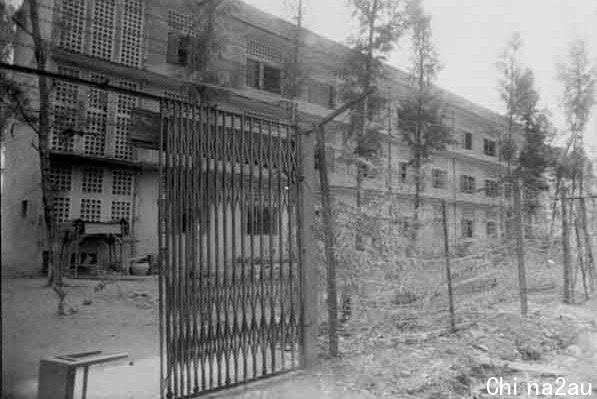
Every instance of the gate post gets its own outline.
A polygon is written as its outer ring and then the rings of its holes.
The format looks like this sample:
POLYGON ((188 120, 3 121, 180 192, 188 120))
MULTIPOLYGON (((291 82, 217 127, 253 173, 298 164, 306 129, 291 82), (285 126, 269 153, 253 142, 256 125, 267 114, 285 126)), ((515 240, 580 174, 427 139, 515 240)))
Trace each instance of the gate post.
POLYGON ((314 187, 314 136, 311 132, 305 133, 296 131, 299 147, 299 154, 300 158, 299 167, 299 196, 298 200, 299 212, 298 230, 300 242, 302 273, 301 277, 302 293, 302 314, 303 366, 307 368, 313 366, 317 358, 317 344, 319 312, 318 308, 319 296, 319 279, 317 267, 313 259, 314 248, 313 241, 314 187))

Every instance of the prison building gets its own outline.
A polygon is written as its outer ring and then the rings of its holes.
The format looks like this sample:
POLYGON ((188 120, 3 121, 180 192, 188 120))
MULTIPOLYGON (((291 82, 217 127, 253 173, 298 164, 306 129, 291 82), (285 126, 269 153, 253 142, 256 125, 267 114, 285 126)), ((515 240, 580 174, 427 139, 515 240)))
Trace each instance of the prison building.
MULTIPOLYGON (((76 262, 92 264, 116 262, 158 253, 159 156, 156 147, 156 126, 134 130, 131 121, 138 112, 159 113, 159 104, 149 98, 53 79, 51 94, 51 178, 56 191, 53 207, 57 220, 67 227, 76 219, 91 226, 112 223, 108 234, 118 239, 114 246, 103 240, 86 240, 80 235, 76 262)), ((48 69, 63 75, 157 95, 173 100, 194 101, 186 89, 196 76, 191 68, 195 61, 185 45, 198 36, 196 14, 181 1, 133 0, 40 0, 41 29, 45 40, 53 42, 48 69)), ((505 166, 500 160, 500 130, 504 120, 500 115, 438 87, 444 106, 444 116, 455 140, 445 151, 435 155, 424 166, 422 210, 436 220, 442 199, 448 201, 451 239, 456 246, 482 240, 495 240, 504 234, 511 189, 499 182, 505 166)), ((217 71, 212 81, 229 89, 217 91, 211 101, 221 109, 268 126, 293 123, 287 68, 293 56, 295 25, 236 0, 227 11, 225 37, 217 57, 217 71)), ((37 273, 43 257, 44 235, 38 156, 34 147, 35 132, 25 124, 19 124, 5 146, 2 198, 2 273, 37 273)), ((303 128, 324 117, 343 102, 343 92, 347 84, 346 63, 350 48, 303 29, 300 61, 305 72, 298 100, 298 118, 303 128)), ((383 196, 394 198, 400 216, 382 215, 380 220, 399 219, 398 227, 407 228, 414 190, 410 151, 393 127, 394 111, 371 116, 382 137, 379 158, 388 165, 387 173, 371 170, 365 174, 362 189, 363 207, 383 196)), ((357 192, 357 167, 345 159, 341 150, 349 121, 347 114, 329 124, 325 134, 333 197, 338 203, 355 204, 357 192)), ((258 221, 238 223, 235 234, 256 240, 289 221, 277 219, 279 211, 269 208, 270 198, 256 185, 250 213, 244 216, 232 207, 226 211, 230 216, 258 221)), ((392 110, 402 98, 413 93, 407 73, 387 65, 387 80, 378 85, 392 110)), ((35 67, 31 38, 21 30, 15 50, 14 63, 35 67)), ((423 232, 426 252, 440 251, 442 241, 437 228, 429 227, 423 232)), ((36 76, 14 75, 35 92, 36 76)), ((241 255, 223 247, 218 249, 223 257, 235 258, 241 255)), ((225 217, 206 210, 208 220, 225 217)), ((277 250, 274 245, 265 247, 265 257, 277 250)))

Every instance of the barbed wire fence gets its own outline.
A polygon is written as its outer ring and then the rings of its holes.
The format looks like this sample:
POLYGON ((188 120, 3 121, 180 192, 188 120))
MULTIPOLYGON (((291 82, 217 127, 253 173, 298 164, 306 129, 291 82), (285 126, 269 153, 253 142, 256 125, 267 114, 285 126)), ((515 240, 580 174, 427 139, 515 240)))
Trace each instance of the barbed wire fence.
MULTIPOLYGON (((406 337, 411 333, 455 330, 480 317, 503 303, 516 301, 520 293, 514 235, 503 232, 502 236, 478 238, 462 246, 459 216, 451 212, 436 212, 447 204, 439 199, 421 209, 417 229, 432 250, 426 253, 412 248, 419 243, 412 243, 412 200, 395 200, 395 193, 377 193, 362 209, 357 209, 351 199, 338 194, 334 197, 333 214, 336 227, 335 252, 338 260, 339 304, 340 334, 362 334, 370 338, 392 329, 395 338, 406 337), (356 232, 361 233, 363 245, 359 248, 354 245, 356 232), (445 225, 448 233, 447 241, 443 230, 445 225), (396 335, 396 331, 405 333, 396 335)), ((523 213, 524 246, 527 288, 530 303, 529 314, 545 297, 561 299, 564 286, 562 271, 565 263, 563 256, 564 237, 568 236, 568 249, 570 261, 571 289, 575 301, 591 297, 595 291, 595 274, 589 267, 587 259, 587 244, 594 253, 597 234, 594 230, 595 205, 591 202, 586 223, 591 233, 587 241, 577 225, 575 232, 575 212, 568 212, 568 231, 563 234, 561 221, 557 220, 555 229, 551 229, 551 209, 546 205, 531 212, 526 207, 523 213)), ((515 217, 506 207, 499 209, 502 231, 515 222, 515 217)), ((321 325, 326 326, 324 312, 326 307, 325 278, 321 278, 321 325)), ((322 270, 326 266, 320 235, 316 258, 322 270)), ((316 220, 315 229, 316 235, 322 232, 321 221, 316 220)), ((555 218, 561 218, 561 213, 556 213, 555 218)))

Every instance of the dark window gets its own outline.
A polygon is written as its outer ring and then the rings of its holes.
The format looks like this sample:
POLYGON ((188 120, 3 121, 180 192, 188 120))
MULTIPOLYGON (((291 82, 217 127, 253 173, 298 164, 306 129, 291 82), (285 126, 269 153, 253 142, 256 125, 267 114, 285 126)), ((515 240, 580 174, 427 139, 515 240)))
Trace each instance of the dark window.
POLYGON ((336 87, 331 85, 329 87, 329 97, 328 106, 331 110, 332 109, 336 107, 336 87))
POLYGON ((474 234, 474 224, 473 220, 469 219, 463 219, 462 222, 462 238, 469 239, 469 238, 473 238, 474 234))
POLYGON ((367 165, 359 165, 361 172, 362 177, 365 178, 373 179, 377 177, 377 173, 375 169, 376 168, 372 168, 367 165))
POLYGON ((281 69, 252 59, 247 59, 247 71, 246 82, 247 86, 262 90, 268 91, 273 93, 280 94, 281 92, 281 69))
POLYGON ((486 231, 488 239, 489 238, 497 238, 497 226, 496 222, 492 221, 488 221, 486 227, 486 231))
POLYGON ((498 195, 498 186, 497 182, 490 180, 485 180, 485 192, 486 196, 491 197, 497 197, 498 195))
POLYGON ((505 183, 504 186, 504 197, 508 199, 512 197, 512 187, 511 183, 505 183))
POLYGON ((186 65, 188 61, 189 38, 177 32, 169 32, 168 40, 167 57, 167 62, 171 64, 180 65, 186 65))
POLYGON ((269 208, 255 206, 247 210, 247 234, 252 235, 257 235, 276 234, 278 225, 275 210, 274 212, 269 208))
POLYGON ((407 182, 408 174, 408 163, 404 162, 399 163, 400 181, 401 183, 405 183, 407 182))
POLYGON ((275 67, 263 64, 263 89, 270 92, 277 93, 277 94, 281 93, 281 72, 280 68, 275 67))
POLYGON ((27 217, 28 211, 28 200, 23 200, 21 203, 21 215, 23 218, 27 217))
POLYGON ((336 104, 336 90, 334 86, 323 83, 313 81, 306 84, 306 100, 310 103, 319 105, 323 107, 331 108, 335 108, 336 104))
POLYGON ((252 60, 247 60, 247 86, 259 89, 260 87, 260 63, 256 61, 252 60))
POLYGON ((475 190, 475 178, 471 176, 465 175, 461 175, 461 192, 466 193, 472 194, 475 190))
POLYGON ((432 172, 432 180, 433 188, 441 189, 445 189, 447 185, 447 171, 446 171, 439 169, 433 169, 432 172))
POLYGON ((467 150, 471 150, 473 149, 472 138, 472 133, 468 132, 465 132, 463 138, 463 148, 467 150))
POLYGON ((496 155, 496 142, 492 140, 484 139, 484 154, 490 156, 495 157, 496 155))

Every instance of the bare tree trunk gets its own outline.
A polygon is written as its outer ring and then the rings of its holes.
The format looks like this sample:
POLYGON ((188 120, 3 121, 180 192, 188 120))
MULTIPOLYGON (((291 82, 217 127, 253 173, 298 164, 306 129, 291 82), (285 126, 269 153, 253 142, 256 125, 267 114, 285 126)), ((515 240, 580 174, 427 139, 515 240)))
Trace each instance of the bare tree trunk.
POLYGON ((455 312, 453 296, 452 278, 450 260, 449 237, 448 225, 447 216, 447 209, 446 202, 444 199, 442 202, 442 219, 444 239, 444 251, 446 266, 446 274, 448 286, 449 311, 450 315, 450 323, 452 333, 456 332, 455 319, 455 312))
POLYGON ((588 228, 587 217, 586 205, 585 200, 581 194, 581 198, 579 202, 582 222, 581 227, 582 225, 583 234, 585 243, 585 247, 587 262, 586 264, 589 276, 591 290, 595 290, 595 285, 597 277, 597 271, 595 267, 595 263, 594 258, 591 240, 591 236, 588 228))
MULTIPOLYGON (((584 259, 582 244, 580 234, 578 216, 577 216, 574 223, 575 227, 575 231, 576 237, 578 256, 577 255, 579 269, 580 268, 583 286, 584 291, 585 295, 585 299, 588 301, 589 297, 584 259)), ((577 273, 575 273, 574 284, 576 284, 576 277, 577 273)))
POLYGON ((563 268, 563 303, 571 303, 570 264, 570 250, 568 220, 566 202, 566 195, 567 191, 566 188, 561 188, 561 208, 562 230, 562 252, 563 260, 562 258, 563 268))
POLYGON ((518 266, 518 275, 520 296, 521 314, 522 316, 526 316, 528 312, 527 285, 524 246, 524 240, 522 222, 521 195, 520 183, 517 177, 513 179, 515 223, 516 250, 518 266))
MULTIPOLYGON (((58 310, 59 314, 64 314, 64 303, 65 295, 63 279, 63 267, 56 250, 57 232, 56 224, 53 212, 53 188, 49 177, 50 167, 50 147, 49 143, 50 121, 50 86, 46 76, 38 75, 39 102, 38 135, 38 148, 40 163, 40 171, 43 209, 47 240, 47 247, 49 264, 48 281, 59 298, 58 310)), ((48 47, 42 37, 40 24, 38 0, 28 0, 32 36, 34 45, 34 56, 38 70, 46 70, 48 57, 48 47)))
POLYGON ((318 138, 317 149, 319 157, 319 172, 321 199, 321 208, 324 230, 324 238, 325 254, 327 266, 327 292, 328 326, 329 353, 331 357, 337 357, 339 352, 338 343, 338 309, 337 298, 336 275, 337 265, 335 251, 335 241, 328 173, 325 152, 325 138, 324 127, 318 128, 318 138))

